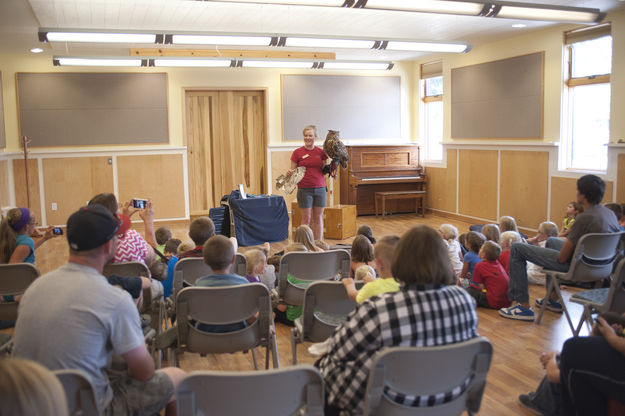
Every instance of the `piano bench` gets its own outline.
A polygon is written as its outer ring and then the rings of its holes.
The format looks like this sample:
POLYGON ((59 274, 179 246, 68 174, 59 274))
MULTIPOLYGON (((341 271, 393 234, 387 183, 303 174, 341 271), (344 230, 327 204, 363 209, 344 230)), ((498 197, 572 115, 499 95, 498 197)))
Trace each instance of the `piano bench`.
POLYGON ((386 200, 409 199, 415 199, 415 208, 417 215, 421 209, 421 216, 425 218, 425 209, 424 202, 426 191, 416 191, 395 191, 375 192, 375 207, 376 219, 379 211, 379 201, 381 201, 382 219, 384 219, 386 208, 386 200))

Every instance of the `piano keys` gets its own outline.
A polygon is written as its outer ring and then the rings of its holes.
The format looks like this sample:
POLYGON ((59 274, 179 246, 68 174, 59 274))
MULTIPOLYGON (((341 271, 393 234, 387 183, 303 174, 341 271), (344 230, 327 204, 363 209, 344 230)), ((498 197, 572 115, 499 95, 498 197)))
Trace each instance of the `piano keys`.
MULTIPOLYGON (((357 215, 369 215, 375 213, 375 192, 382 191, 424 190, 425 186, 425 176, 419 162, 419 147, 415 145, 385 145, 381 146, 347 146, 350 161, 347 170, 340 170, 340 198, 341 204, 356 205, 357 215)), ((415 200, 398 200, 390 202, 397 205, 390 207, 393 212, 415 212, 415 200)))

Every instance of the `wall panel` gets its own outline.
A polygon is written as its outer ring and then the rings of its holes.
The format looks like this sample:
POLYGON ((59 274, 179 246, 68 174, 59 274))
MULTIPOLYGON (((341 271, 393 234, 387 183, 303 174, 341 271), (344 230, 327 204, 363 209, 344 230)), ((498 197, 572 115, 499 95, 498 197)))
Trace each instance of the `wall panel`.
POLYGON ((10 199, 8 167, 9 163, 7 160, 2 160, 0 163, 0 207, 10 206, 10 199))
POLYGON ((539 224, 547 218, 548 185, 549 177, 549 152, 517 151, 502 151, 500 163, 500 215, 508 215, 514 217, 518 226, 537 229, 539 224))
POLYGON ((497 221, 497 166, 498 152, 494 150, 460 150, 459 155, 459 183, 458 198, 459 214, 472 216, 494 221, 497 221))
POLYGON ((108 162, 110 158, 103 156, 99 157, 51 158, 42 160, 45 195, 45 209, 48 224, 65 224, 71 214, 97 194, 104 192, 113 192, 114 188, 113 177, 113 166, 108 162), (57 210, 52 210, 52 203, 56 204, 57 210))
POLYGON ((429 208, 452 212, 456 212, 456 191, 457 169, 457 150, 453 149, 447 149, 447 168, 440 168, 430 167, 426 168, 426 176, 428 193, 427 202, 429 208))
POLYGON ((185 216, 185 194, 183 176, 183 164, 182 155, 175 154, 171 155, 153 155, 117 156, 118 188, 118 196, 121 201, 127 201, 133 198, 151 198, 154 204, 155 214, 155 219, 170 218, 179 218, 185 216))
POLYGON ((618 155, 617 172, 617 176, 620 180, 617 183, 616 198, 616 202, 621 203, 625 203, 625 153, 623 153, 618 155))
MULTIPOLYGON (((35 159, 28 159, 28 180, 30 192, 30 209, 36 216, 38 222, 42 223, 40 200, 38 161, 35 159)), ((25 168, 23 160, 19 160, 15 159, 13 164, 16 206, 21 207, 27 207, 27 196, 26 185, 25 168)))

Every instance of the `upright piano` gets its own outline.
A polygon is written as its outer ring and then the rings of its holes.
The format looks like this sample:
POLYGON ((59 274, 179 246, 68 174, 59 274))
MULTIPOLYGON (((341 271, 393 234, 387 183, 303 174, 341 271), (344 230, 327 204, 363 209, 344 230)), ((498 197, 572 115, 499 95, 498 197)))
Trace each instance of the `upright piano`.
MULTIPOLYGON (((425 185, 425 178, 419 162, 419 147, 415 145, 384 145, 380 146, 346 146, 350 159, 347 170, 340 170, 340 198, 341 204, 356 205, 357 215, 364 215, 375 214, 375 192, 388 191, 421 190, 425 185)), ((415 212, 415 200, 397 200, 390 202, 397 205, 391 207, 393 212, 415 212)))

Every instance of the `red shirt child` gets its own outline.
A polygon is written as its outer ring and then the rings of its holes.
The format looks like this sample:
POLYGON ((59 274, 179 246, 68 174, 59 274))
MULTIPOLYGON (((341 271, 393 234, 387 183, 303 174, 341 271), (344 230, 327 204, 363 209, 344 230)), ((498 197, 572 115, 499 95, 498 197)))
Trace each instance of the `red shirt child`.
POLYGON ((485 258, 480 263, 476 264, 473 276, 473 282, 486 288, 486 298, 490 307, 497 309, 511 306, 507 296, 509 283, 509 277, 502 265, 498 260, 489 260, 485 258))

